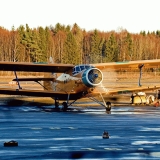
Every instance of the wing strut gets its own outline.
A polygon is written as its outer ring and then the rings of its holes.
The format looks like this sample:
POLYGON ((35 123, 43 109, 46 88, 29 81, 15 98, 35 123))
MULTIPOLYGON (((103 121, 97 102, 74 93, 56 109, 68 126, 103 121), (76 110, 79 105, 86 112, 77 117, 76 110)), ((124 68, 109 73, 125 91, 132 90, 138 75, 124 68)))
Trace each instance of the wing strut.
POLYGON ((49 90, 47 88, 38 81, 34 81, 37 83, 41 85, 44 89, 49 90))
POLYGON ((138 67, 140 71, 139 80, 139 84, 138 82, 139 87, 143 86, 141 84, 142 70, 142 69, 144 65, 145 64, 139 64, 138 67))
POLYGON ((14 72, 16 79, 19 89, 23 89, 22 88, 20 85, 17 75, 15 69, 14 72))
POLYGON ((105 102, 104 98, 103 97, 101 92, 99 92, 100 95, 102 99, 103 103, 101 102, 95 98, 91 96, 88 95, 90 94, 84 96, 86 97, 101 105, 102 106, 104 106, 107 112, 111 110, 111 103, 109 102, 105 102))

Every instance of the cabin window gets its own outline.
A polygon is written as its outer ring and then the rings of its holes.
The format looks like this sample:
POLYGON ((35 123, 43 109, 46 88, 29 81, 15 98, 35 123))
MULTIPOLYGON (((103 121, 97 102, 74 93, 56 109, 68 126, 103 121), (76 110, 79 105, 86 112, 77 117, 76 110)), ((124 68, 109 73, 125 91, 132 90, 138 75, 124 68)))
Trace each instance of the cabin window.
POLYGON ((81 71, 85 69, 85 66, 83 65, 81 66, 80 67, 81 71))
POLYGON ((77 72, 81 71, 80 67, 78 66, 77 65, 76 70, 77 72))
POLYGON ((88 65, 84 64, 86 65, 78 65, 73 68, 73 72, 72 73, 73 75, 78 73, 84 70, 92 67, 93 66, 88 65))

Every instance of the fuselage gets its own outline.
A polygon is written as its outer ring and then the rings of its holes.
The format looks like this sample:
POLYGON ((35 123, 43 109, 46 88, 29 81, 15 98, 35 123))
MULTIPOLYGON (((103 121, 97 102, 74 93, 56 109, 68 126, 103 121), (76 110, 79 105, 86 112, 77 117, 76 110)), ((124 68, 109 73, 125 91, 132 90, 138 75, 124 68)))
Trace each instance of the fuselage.
MULTIPOLYGON (((98 69, 93 67, 94 66, 86 65, 78 65, 73 68, 73 69, 68 71, 68 72, 61 74, 50 74, 50 77, 54 77, 56 79, 53 81, 45 81, 44 84, 45 89, 49 90, 50 91, 60 92, 64 92, 64 96, 60 96, 54 97, 58 99, 63 99, 65 95, 66 96, 70 95, 70 99, 75 99, 75 97, 81 98, 84 94, 87 94, 93 92, 96 86, 100 84, 102 82, 103 78, 102 72, 98 69), (73 93, 75 94, 70 94, 73 93)), ((47 74, 46 76, 48 77, 49 75, 47 74)))

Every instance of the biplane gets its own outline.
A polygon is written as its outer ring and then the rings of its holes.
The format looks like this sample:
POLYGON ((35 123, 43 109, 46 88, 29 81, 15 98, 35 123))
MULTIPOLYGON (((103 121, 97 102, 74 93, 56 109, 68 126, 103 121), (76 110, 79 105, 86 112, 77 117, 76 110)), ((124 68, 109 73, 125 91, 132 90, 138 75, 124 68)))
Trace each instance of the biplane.
POLYGON ((114 94, 126 92, 142 91, 155 90, 160 88, 160 86, 142 86, 140 81, 142 73, 142 68, 160 68, 160 59, 154 60, 129 61, 121 62, 100 63, 96 64, 82 64, 78 65, 66 64, 60 64, 48 62, 49 63, 35 63, 13 62, 0 62, 0 71, 13 71, 15 75, 15 79, 12 81, 16 81, 18 88, 14 89, 15 88, 4 87, 0 87, 0 94, 13 95, 38 96, 36 97, 50 97, 54 99, 55 103, 55 107, 59 107, 59 100, 63 101, 62 102, 63 110, 66 111, 68 107, 78 100, 82 98, 87 97, 105 107, 106 111, 110 111, 111 107, 110 102, 105 102, 104 97, 110 94, 114 94), (135 68, 139 70, 139 85, 136 87, 128 88, 120 90, 119 89, 98 91, 100 90, 96 89, 103 83, 103 75, 102 71, 107 69, 116 70, 114 71, 121 70, 135 69, 135 68), (20 81, 33 81, 38 83, 44 88, 40 90, 32 89, 22 89, 20 81), (17 74, 18 71, 27 72, 44 72, 44 77, 38 78, 40 77, 30 78, 19 78, 17 74), (97 96, 101 97, 101 100, 97 100, 95 97, 97 96))

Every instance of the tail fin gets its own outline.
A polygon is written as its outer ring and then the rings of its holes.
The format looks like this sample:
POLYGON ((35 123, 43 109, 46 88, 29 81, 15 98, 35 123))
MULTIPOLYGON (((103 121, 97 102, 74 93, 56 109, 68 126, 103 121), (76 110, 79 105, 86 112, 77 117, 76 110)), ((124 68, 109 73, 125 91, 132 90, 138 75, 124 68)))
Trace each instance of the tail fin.
MULTIPOLYGON (((48 64, 49 63, 50 64, 54 64, 55 63, 53 58, 51 57, 50 56, 48 64)), ((53 72, 50 74, 55 78, 57 78, 57 74, 53 72)))
POLYGON ((51 56, 49 59, 49 63, 53 64, 54 62, 53 58, 51 56))
MULTIPOLYGON (((54 82, 49 80, 50 81, 43 81, 44 89, 45 90, 53 90, 51 91, 55 90, 55 83, 54 82)), ((56 78, 57 76, 57 74, 55 73, 44 73, 44 78, 56 78)), ((48 60, 49 65, 50 64, 54 64, 54 60, 51 56, 48 60)))

